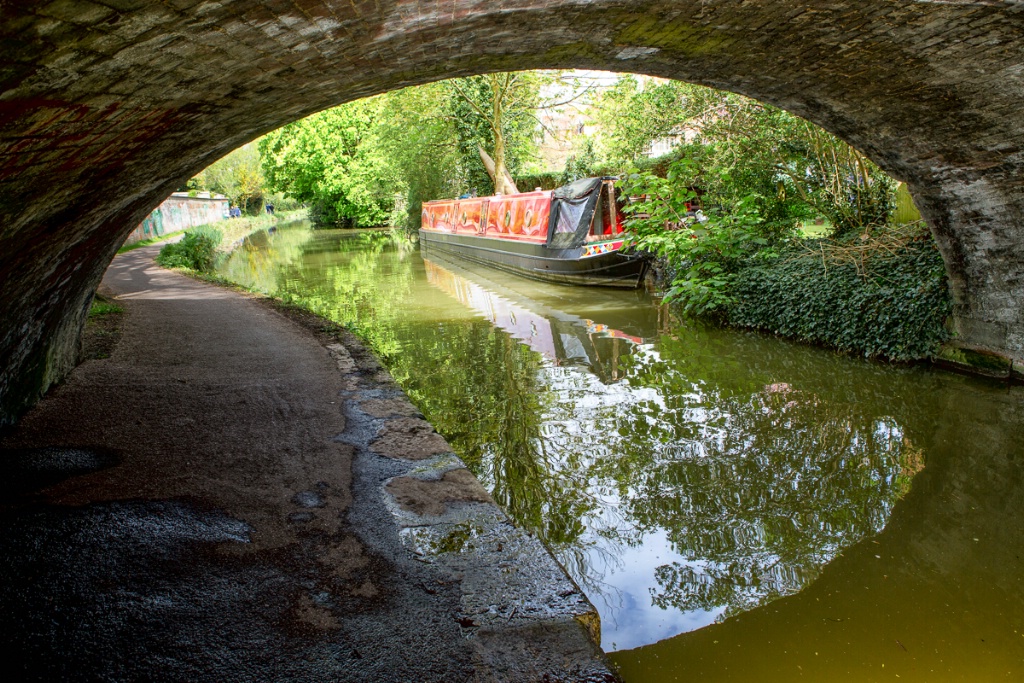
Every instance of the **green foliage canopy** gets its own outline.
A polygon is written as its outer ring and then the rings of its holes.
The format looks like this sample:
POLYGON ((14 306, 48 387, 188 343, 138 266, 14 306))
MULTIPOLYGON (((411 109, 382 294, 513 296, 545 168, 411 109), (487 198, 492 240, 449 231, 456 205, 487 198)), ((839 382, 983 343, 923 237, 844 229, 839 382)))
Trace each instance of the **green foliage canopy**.
POLYGON ((388 223, 394 203, 394 192, 399 183, 395 167, 385 152, 386 146, 381 144, 379 123, 386 103, 383 97, 373 97, 330 109, 287 125, 267 135, 258 142, 263 161, 263 169, 270 187, 298 200, 310 204, 310 217, 316 224, 341 227, 374 226, 388 223))
POLYGON ((666 179, 647 173, 630 176, 625 186, 625 193, 643 198, 625 206, 630 243, 665 260, 675 270, 666 299, 679 302, 685 312, 697 315, 718 313, 736 302, 731 286, 738 272, 749 258, 770 258, 775 252, 775 247, 785 239, 761 219, 755 194, 736 199, 722 211, 708 210, 701 220, 688 216, 688 208, 697 198, 682 179, 692 174, 694 163, 684 158, 671 166, 666 179))
POLYGON ((412 230, 418 226, 421 202, 456 195, 469 188, 490 188, 491 182, 477 152, 480 147, 491 151, 512 173, 522 167, 534 147, 535 119, 533 113, 543 76, 533 73, 478 76, 406 89, 342 105, 290 124, 259 140, 264 173, 271 188, 310 205, 310 218, 320 226, 364 227, 403 222, 412 230), (405 195, 405 200, 396 207, 395 197, 405 195))
POLYGON ((629 74, 623 76, 610 88, 606 90, 594 101, 594 119, 598 126, 598 151, 605 160, 614 165, 621 165, 635 162, 643 156, 652 142, 671 133, 686 122, 689 109, 687 105, 689 96, 698 87, 678 81, 647 81, 643 87, 636 76, 629 74))
POLYGON ((603 150, 623 162, 638 162, 644 149, 660 136, 687 132, 690 142, 679 147, 663 176, 649 170, 630 174, 625 191, 638 200, 627 208, 632 242, 662 258, 670 267, 668 296, 690 314, 712 315, 739 325, 757 327, 841 348, 902 359, 926 355, 940 336, 948 302, 939 258, 937 270, 917 267, 919 253, 905 250, 894 269, 902 274, 898 284, 888 288, 874 286, 871 279, 851 280, 838 277, 822 285, 818 276, 802 267, 792 274, 794 250, 800 251, 800 222, 819 215, 829 219, 838 251, 849 240, 870 240, 885 232, 894 208, 896 183, 860 152, 825 131, 782 110, 733 94, 687 84, 653 81, 642 84, 627 76, 598 100, 604 127, 603 150), (861 312, 829 319, 836 310, 861 312), (900 321, 912 321, 914 331, 900 326, 900 321), (757 315, 761 310, 772 312, 768 318, 757 315), (695 217, 693 209, 701 209, 701 221, 695 217), (809 306, 818 312, 805 318, 809 306))
POLYGON ((625 76, 595 101, 596 117, 601 129, 599 148, 609 164, 624 167, 644 162, 643 154, 655 140, 671 135, 686 137, 690 141, 673 152, 673 157, 693 160, 685 172, 675 171, 681 192, 699 190, 698 202, 706 208, 726 209, 742 199, 754 202, 765 231, 784 237, 801 221, 821 214, 829 219, 836 237, 884 227, 895 206, 895 183, 861 153, 829 133, 785 111, 742 96, 696 85, 670 81, 648 80, 642 83, 635 76, 625 76))
POLYGON ((199 189, 205 189, 228 196, 233 206, 237 206, 250 215, 258 213, 263 207, 266 182, 263 174, 260 154, 255 143, 250 143, 238 148, 205 169, 191 183, 199 189))
MULTIPOLYGON (((419 229, 422 202, 441 198, 458 196, 468 186, 466 164, 460 150, 454 121, 449 112, 450 93, 443 83, 433 83, 386 94, 377 137, 400 180, 395 191, 404 194, 404 200, 396 209, 393 221, 395 225, 403 225, 409 233, 419 229)), ((479 157, 474 153, 473 160, 479 165, 479 157)))

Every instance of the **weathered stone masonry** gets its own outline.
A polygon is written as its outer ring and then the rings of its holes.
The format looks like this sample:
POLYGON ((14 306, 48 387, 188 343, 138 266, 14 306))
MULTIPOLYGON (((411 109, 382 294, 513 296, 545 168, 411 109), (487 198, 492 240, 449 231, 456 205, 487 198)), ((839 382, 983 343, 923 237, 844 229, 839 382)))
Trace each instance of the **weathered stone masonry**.
POLYGON ((485 71, 550 67, 580 67, 643 72, 729 89, 784 107, 844 137, 910 186, 942 246, 957 302, 956 321, 962 341, 1018 359, 1024 358, 1024 253, 1020 248, 1024 209, 1024 4, 1020 0, 71 0, 0 2, 0 284, 0 424, 8 421, 73 366, 79 331, 94 288, 122 238, 180 182, 233 148, 287 122, 348 100, 424 81, 485 71))

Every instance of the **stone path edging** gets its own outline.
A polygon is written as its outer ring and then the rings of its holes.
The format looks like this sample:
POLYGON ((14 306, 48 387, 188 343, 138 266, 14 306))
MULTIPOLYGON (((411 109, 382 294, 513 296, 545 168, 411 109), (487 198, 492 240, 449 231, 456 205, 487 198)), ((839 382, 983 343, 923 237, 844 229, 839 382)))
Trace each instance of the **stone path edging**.
POLYGON ((600 654, 600 618, 595 608, 540 541, 513 524, 442 437, 431 426, 367 348, 354 335, 344 334, 344 343, 325 344, 346 379, 342 394, 347 429, 336 440, 356 448, 357 475, 375 479, 381 502, 390 513, 403 545, 416 560, 462 582, 460 609, 456 617, 465 637, 479 639, 486 657, 504 670, 512 653, 533 650, 539 664, 547 653, 537 652, 538 635, 577 649, 573 656, 563 659, 560 681, 617 681, 600 654))

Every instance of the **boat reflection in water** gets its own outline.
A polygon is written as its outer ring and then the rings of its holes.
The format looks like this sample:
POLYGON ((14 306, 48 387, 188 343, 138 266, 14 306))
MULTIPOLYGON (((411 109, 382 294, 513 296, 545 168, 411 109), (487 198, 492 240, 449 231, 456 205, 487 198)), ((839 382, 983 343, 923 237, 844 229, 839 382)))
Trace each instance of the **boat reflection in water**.
MULTIPOLYGON (((570 365, 587 367, 603 382, 614 382, 623 378, 620 363, 623 356, 631 354, 637 346, 645 343, 644 337, 628 333, 594 321, 553 308, 515 289, 490 279, 484 269, 476 270, 468 269, 433 254, 423 258, 428 282, 485 318, 493 325, 540 354, 557 366, 570 365)), ((634 330, 652 334, 657 333, 648 310, 638 310, 632 321, 634 330)))

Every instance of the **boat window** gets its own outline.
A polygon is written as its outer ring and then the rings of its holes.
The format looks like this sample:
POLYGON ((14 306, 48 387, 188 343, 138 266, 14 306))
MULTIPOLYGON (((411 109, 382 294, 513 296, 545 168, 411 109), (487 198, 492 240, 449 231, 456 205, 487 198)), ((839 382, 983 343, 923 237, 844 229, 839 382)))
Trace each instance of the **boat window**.
POLYGON ((611 201, 610 192, 610 188, 608 183, 602 183, 598 200, 596 207, 592 225, 591 234, 598 236, 609 234, 612 230, 613 223, 609 220, 610 212, 610 207, 614 206, 611 201))
POLYGON ((616 232, 619 233, 624 232, 624 228, 626 219, 625 208, 629 201, 629 197, 625 194, 616 193, 615 201, 616 209, 616 232))
POLYGON ((621 225, 617 218, 617 210, 614 186, 614 182, 606 182, 605 186, 607 198, 606 207, 606 223, 607 227, 606 232, 610 234, 618 234, 621 230, 621 225))
MULTIPOLYGON (((559 202, 555 235, 575 235, 581 222, 586 209, 586 200, 576 201, 577 202, 567 201, 559 202)), ((558 248, 567 248, 562 243, 558 248)), ((573 242, 571 238, 568 242, 573 242)))

